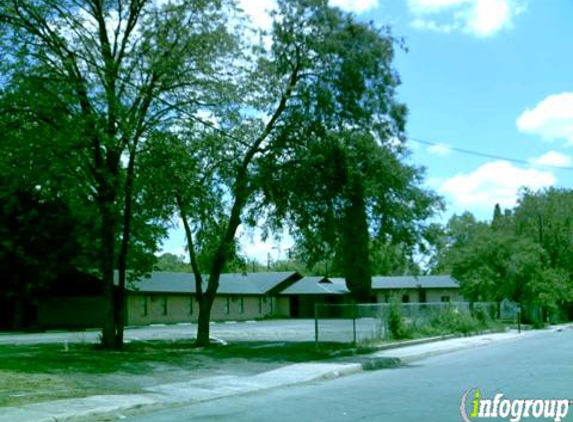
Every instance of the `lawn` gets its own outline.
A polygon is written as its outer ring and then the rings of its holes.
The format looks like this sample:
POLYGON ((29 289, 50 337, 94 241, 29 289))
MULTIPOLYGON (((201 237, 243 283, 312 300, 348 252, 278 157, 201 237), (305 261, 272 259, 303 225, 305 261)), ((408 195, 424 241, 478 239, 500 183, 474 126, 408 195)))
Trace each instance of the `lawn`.
POLYGON ((0 346, 0 407, 63 398, 83 397, 100 394, 122 394, 142 392, 146 386, 184 381, 196 378, 220 375, 250 375, 293 363, 328 359, 335 355, 342 356, 366 351, 352 349, 347 345, 334 343, 322 344, 319 351, 312 342, 240 342, 224 345, 217 345, 207 349, 193 347, 192 341, 140 341, 127 343, 123 351, 113 352, 100 350, 94 344, 0 346))

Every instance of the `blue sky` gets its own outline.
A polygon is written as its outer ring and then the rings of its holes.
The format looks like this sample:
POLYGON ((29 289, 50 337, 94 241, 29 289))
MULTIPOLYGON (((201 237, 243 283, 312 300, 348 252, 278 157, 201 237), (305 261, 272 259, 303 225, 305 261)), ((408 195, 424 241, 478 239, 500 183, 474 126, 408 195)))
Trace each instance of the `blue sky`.
POLYGON ((403 79, 399 97, 409 107, 408 134, 412 138, 532 163, 521 164, 458 153, 445 147, 438 148, 412 143, 412 162, 427 167, 427 183, 446 199, 449 212, 462 212, 467 209, 481 218, 489 218, 496 201, 505 207, 513 207, 520 185, 537 189, 549 186, 572 187, 573 171, 541 166, 533 163, 570 167, 571 163, 571 144, 573 140, 573 93, 573 61, 568 53, 573 48, 573 32, 570 26, 573 3, 567 0, 381 0, 369 2, 372 7, 360 17, 381 24, 389 21, 395 35, 404 37, 408 51, 397 53, 396 66, 403 79))
MULTIPOLYGON (((391 24, 393 35, 404 38, 407 51, 398 50, 394 64, 402 79, 398 97, 409 108, 408 137, 439 145, 435 146, 409 141, 412 163, 426 168, 426 184, 444 197, 448 208, 442 219, 467 210, 482 219, 490 218, 496 202, 503 207, 514 207, 519 187, 527 186, 535 190, 551 186, 573 188, 573 178, 573 44, 573 2, 569 0, 330 0, 332 4, 353 12, 362 20, 370 20, 379 25, 391 24), (455 152, 450 147, 517 160, 522 163, 455 152)), ((263 261, 270 252, 272 260, 279 258, 291 242, 265 244, 257 240, 243 240, 243 249, 249 255, 263 261)), ((273 0, 242 0, 243 7, 258 25, 269 24, 264 10, 272 8, 273 0)), ((183 235, 175 230, 163 249, 178 253, 183 252, 183 235)))

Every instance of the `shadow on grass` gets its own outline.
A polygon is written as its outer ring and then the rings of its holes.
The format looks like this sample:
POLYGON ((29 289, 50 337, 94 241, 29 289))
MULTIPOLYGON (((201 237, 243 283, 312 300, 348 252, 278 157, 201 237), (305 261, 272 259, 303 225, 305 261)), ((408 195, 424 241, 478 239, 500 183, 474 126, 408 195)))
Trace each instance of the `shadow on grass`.
POLYGON ((209 366, 216 366, 220 364, 232 364, 232 360, 241 359, 256 362, 293 363, 328 359, 334 356, 345 356, 369 352, 355 349, 346 344, 336 343, 321 343, 319 350, 313 342, 240 342, 203 348, 196 348, 192 340, 183 341, 136 341, 126 344, 122 351, 105 351, 92 344, 72 344, 66 349, 61 345, 36 345, 0 346, 0 371, 6 370, 24 373, 73 373, 106 374, 120 372, 137 375, 146 373, 158 364, 188 370, 199 369, 209 366))

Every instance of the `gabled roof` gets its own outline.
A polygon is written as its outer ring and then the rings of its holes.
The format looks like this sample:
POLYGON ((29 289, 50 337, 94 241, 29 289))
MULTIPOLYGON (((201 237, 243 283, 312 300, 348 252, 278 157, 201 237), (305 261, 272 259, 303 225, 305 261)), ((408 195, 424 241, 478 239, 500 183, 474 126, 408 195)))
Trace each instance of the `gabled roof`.
POLYGON ((323 277, 304 277, 293 284, 281 292, 281 295, 340 295, 349 293, 349 291, 346 287, 345 283, 341 284, 337 283, 332 283, 330 280, 323 277))
MULTIPOLYGON (((342 295, 349 293, 345 280, 341 278, 311 277, 303 277, 297 272, 270 272, 266 273, 253 273, 243 274, 239 273, 221 274, 218 294, 227 295, 342 295)), ((128 290, 137 292, 158 293, 195 294, 195 284, 194 275, 190 273, 154 272, 138 281, 129 283, 128 290)), ((458 282, 450 276, 446 275, 434 276, 378 276, 372 277, 372 290, 384 290, 448 288, 459 288, 458 282)), ((204 286, 206 287, 208 276, 204 274, 203 278, 204 286)))
MULTIPOLYGON (((447 275, 439 276, 376 276, 372 277, 372 290, 389 290, 412 289, 423 288, 427 289, 436 288, 459 288, 458 281, 447 275)), ((304 277, 293 284, 282 292, 283 295, 333 295, 348 294, 349 292, 344 278, 310 277, 304 277)))
POLYGON ((448 275, 437 275, 433 276, 378 276, 372 277, 372 290, 393 289, 410 289, 423 288, 427 289, 436 288, 459 288, 458 281, 448 275))
MULTIPOLYGON (((251 273, 245 274, 237 273, 221 274, 217 294, 238 295, 257 295, 274 294, 276 290, 282 290, 303 277, 296 272, 270 272, 268 273, 251 273)), ((150 293, 168 293, 193 294, 196 292, 195 285, 195 276, 191 273, 157 272, 153 272, 149 276, 141 278, 139 281, 129 283, 128 290, 132 291, 150 293)), ((206 288, 208 279, 208 275, 203 275, 203 283, 206 288)))

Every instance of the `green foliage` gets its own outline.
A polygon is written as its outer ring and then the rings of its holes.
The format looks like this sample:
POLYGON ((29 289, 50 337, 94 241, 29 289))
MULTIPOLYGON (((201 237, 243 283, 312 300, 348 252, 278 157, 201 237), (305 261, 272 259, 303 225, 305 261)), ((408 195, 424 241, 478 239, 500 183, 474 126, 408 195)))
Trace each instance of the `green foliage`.
POLYGON ((485 316, 481 313, 482 322, 477 318, 473 316, 469 312, 461 311, 452 306, 449 306, 434 315, 419 329, 420 333, 427 335, 462 334, 476 333, 486 328, 487 326, 485 316))
POLYGON ((411 248, 401 244, 395 244, 387 242, 377 241, 373 241, 370 245, 370 251, 371 271, 373 275, 394 275, 399 276, 407 274, 420 274, 423 272, 411 255, 411 248))
POLYGON ((420 188, 421 170, 403 163, 407 153, 403 144, 406 109, 394 96, 400 80, 393 66, 394 48, 399 43, 387 29, 355 21, 351 15, 326 7, 323 1, 297 2, 279 2, 279 11, 289 17, 276 25, 274 53, 280 53, 278 62, 291 67, 298 63, 301 67, 296 93, 283 113, 285 123, 277 127, 272 141, 283 148, 284 153, 264 156, 257 176, 264 194, 263 203, 273 206, 274 214, 269 218, 272 228, 288 223, 309 267, 323 259, 332 259, 334 272, 343 274, 351 291, 362 300, 367 299, 370 287, 369 248, 371 237, 404 245, 410 249, 419 241, 424 219, 434 211, 438 201, 432 194, 420 188), (307 30, 300 32, 300 24, 306 21, 307 30))
POLYGON ((191 270, 190 266, 185 260, 183 256, 179 256, 169 253, 164 253, 157 258, 157 261, 154 267, 154 270, 164 272, 190 272, 191 270))
POLYGON ((390 304, 390 307, 388 317, 388 328, 392 337, 393 338, 399 340, 412 338, 413 334, 411 327, 407 325, 405 319, 402 315, 402 305, 397 299, 393 299, 390 304))
POLYGON ((526 190, 522 192, 517 207, 502 213, 500 207, 496 206, 491 224, 477 221, 470 213, 452 217, 446 226, 436 257, 435 272, 449 271, 459 281, 464 296, 471 301, 500 301, 507 298, 517 302, 541 306, 546 310, 555 310, 568 301, 573 293, 571 258, 573 258, 573 244, 570 236, 573 232, 573 223, 567 203, 573 204, 573 192, 562 190, 549 189, 535 193, 526 190))
POLYGON ((50 285, 61 275, 70 271, 81 262, 82 253, 79 241, 78 224, 67 204, 59 199, 43 198, 37 190, 10 189, 5 183, 0 183, 0 255, 0 270, 2 274, 0 286, 0 295, 11 300, 34 301, 49 292, 50 285))
POLYGON ((122 285, 127 267, 139 271, 151 267, 158 237, 165 235, 165 230, 149 201, 145 201, 145 191, 136 179, 154 168, 140 169, 138 159, 157 133, 170 130, 190 115, 194 115, 203 103, 215 103, 221 87, 229 78, 223 76, 224 62, 235 47, 234 36, 228 32, 226 21, 234 7, 226 1, 183 0, 176 2, 160 3, 148 0, 86 1, 81 2, 52 0, 8 0, 0 3, 0 54, 8 59, 0 64, 3 102, 1 112, 9 115, 8 123, 17 125, 11 136, 24 140, 27 155, 44 164, 56 157, 57 177, 71 180, 66 186, 76 185, 72 190, 83 205, 92 209, 89 214, 99 238, 91 244, 97 251, 97 258, 91 265, 101 271, 107 303, 105 311, 104 340, 107 346, 121 346, 122 334, 121 299, 122 285), (113 270, 120 269, 119 301, 113 293, 113 270), (43 136, 33 136, 30 143, 20 132, 35 132, 44 135, 43 150, 36 149, 43 136))
MULTIPOLYGON (((113 335, 121 343, 121 285, 128 268, 134 273, 151 270, 158 243, 175 218, 184 221, 191 267, 196 274, 209 273, 208 297, 213 300, 221 271, 245 268, 236 239, 239 228, 254 227, 265 221, 265 233, 289 224, 310 263, 324 260, 347 277, 348 285, 356 295, 367 299, 370 284, 369 251, 373 239, 385 245, 399 245, 409 257, 424 235, 424 221, 440 204, 435 196, 421 187, 422 170, 406 163, 405 131, 406 107, 395 99, 399 78, 393 66, 394 48, 400 45, 387 28, 378 28, 330 6, 326 0, 279 0, 270 33, 271 44, 252 42, 257 38, 242 32, 244 20, 231 1, 182 0, 170 3, 147 0, 113 1, 6 0, 0 4, 0 53, 7 59, 0 66, 0 134, 0 168, 21 186, 39 186, 49 198, 61 198, 86 230, 78 241, 93 248, 91 265, 100 271, 108 300, 103 340, 109 346, 113 335), (120 299, 113 294, 113 271, 120 269, 120 299)), ((179 268, 177 262, 163 262, 168 268, 179 268)), ((209 327, 202 316, 199 325, 209 327)))

